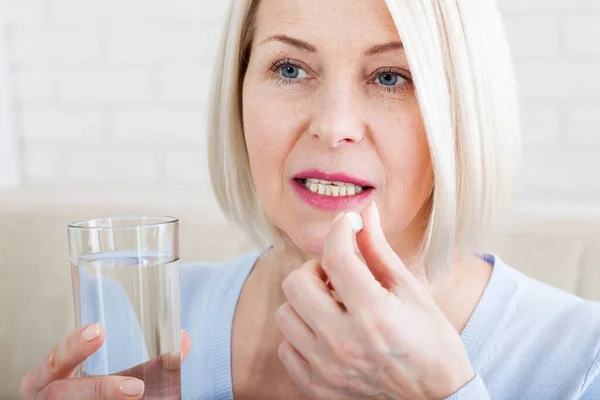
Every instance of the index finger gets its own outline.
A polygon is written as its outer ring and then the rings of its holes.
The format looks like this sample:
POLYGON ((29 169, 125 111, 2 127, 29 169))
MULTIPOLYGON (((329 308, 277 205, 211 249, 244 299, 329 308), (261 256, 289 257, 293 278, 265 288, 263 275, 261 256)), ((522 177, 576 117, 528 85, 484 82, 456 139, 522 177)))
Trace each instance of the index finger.
POLYGON ((148 380, 152 380, 151 376, 147 374, 155 374, 159 375, 180 370, 184 359, 186 358, 191 348, 191 342, 190 335, 186 330, 181 330, 181 352, 168 352, 139 365, 118 372, 112 375, 134 377, 145 381, 148 380))
POLYGON ((23 378, 20 390, 23 398, 33 398, 38 395, 41 391, 53 381, 70 378, 74 375, 76 367, 92 354, 100 348, 104 340, 104 332, 100 324, 96 323, 81 328, 72 333, 65 339, 51 350, 45 361, 32 372, 23 378))
POLYGON ((289 274, 282 284, 282 288, 289 303, 295 311, 314 332, 319 332, 321 327, 323 327, 323 321, 331 321, 337 315, 341 314, 342 307, 331 295, 330 291, 324 282, 327 278, 320 260, 310 260, 300 268, 289 274))
POLYGON ((332 225, 324 245, 322 261, 322 266, 338 296, 348 310, 360 308, 374 301, 382 288, 368 268, 354 251, 354 234, 349 220, 344 213, 343 218, 337 218, 332 225))

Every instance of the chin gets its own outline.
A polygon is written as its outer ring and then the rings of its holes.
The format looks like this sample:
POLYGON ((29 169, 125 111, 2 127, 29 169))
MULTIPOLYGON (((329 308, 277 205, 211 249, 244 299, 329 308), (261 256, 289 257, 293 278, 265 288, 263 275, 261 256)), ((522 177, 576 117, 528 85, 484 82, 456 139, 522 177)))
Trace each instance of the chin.
POLYGON ((284 230, 298 249, 303 252, 311 256, 318 257, 322 256, 324 244, 329 232, 331 221, 320 221, 316 222, 302 221, 304 222, 298 223, 289 229, 284 230))

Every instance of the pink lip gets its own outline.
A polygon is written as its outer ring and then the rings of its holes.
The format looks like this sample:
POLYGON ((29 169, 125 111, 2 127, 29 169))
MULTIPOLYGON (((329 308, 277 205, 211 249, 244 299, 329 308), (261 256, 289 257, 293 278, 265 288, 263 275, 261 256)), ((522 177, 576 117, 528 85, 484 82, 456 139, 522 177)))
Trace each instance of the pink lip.
POLYGON ((303 172, 298 174, 292 179, 291 184, 301 200, 314 207, 325 210, 332 211, 339 211, 358 208, 362 204, 363 204, 371 197, 375 190, 372 184, 366 181, 358 179, 342 173, 327 174, 319 170, 312 170, 303 172), (320 179, 330 181, 341 181, 369 188, 364 190, 360 193, 352 196, 338 196, 338 197, 322 195, 310 191, 300 180, 309 178, 320 179))
POLYGON ((357 185, 364 187, 372 187, 375 185, 369 182, 346 174, 341 172, 328 174, 321 170, 315 169, 303 171, 295 175, 293 179, 306 179, 311 178, 329 181, 334 182, 334 181, 341 182, 349 183, 357 185))

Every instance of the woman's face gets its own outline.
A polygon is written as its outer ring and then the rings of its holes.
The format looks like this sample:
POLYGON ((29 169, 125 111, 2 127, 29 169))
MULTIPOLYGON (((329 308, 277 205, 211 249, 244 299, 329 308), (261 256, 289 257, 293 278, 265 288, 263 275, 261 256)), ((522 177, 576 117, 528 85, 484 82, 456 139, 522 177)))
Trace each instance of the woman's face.
POLYGON ((333 218, 342 211, 359 211, 373 201, 377 202, 386 236, 399 253, 414 251, 423 233, 422 226, 411 224, 428 198, 433 184, 433 176, 429 151, 409 67, 394 23, 384 2, 371 0, 262 0, 258 13, 257 28, 243 85, 243 121, 252 174, 262 204, 269 219, 289 236, 302 251, 312 255, 319 255, 333 218))

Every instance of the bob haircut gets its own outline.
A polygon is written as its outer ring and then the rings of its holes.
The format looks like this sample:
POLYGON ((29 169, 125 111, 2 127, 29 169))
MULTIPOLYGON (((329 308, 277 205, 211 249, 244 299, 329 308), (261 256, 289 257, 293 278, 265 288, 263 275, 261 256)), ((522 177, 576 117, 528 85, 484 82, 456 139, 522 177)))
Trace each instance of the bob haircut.
MULTIPOLYGON (((384 0, 400 34, 411 70, 428 140, 434 174, 432 193, 427 204, 427 226, 419 251, 420 260, 428 277, 434 281, 439 274, 447 273, 455 256, 476 253, 488 245, 513 194, 520 162, 520 139, 517 92, 511 56, 501 17, 494 0, 384 0)), ((259 245, 271 244, 283 235, 267 218, 260 204, 251 175, 243 130, 242 111, 242 85, 249 59, 260 0, 232 0, 225 24, 225 30, 216 60, 209 118, 208 156, 212 186, 219 204, 229 220, 241 227, 259 245)))

